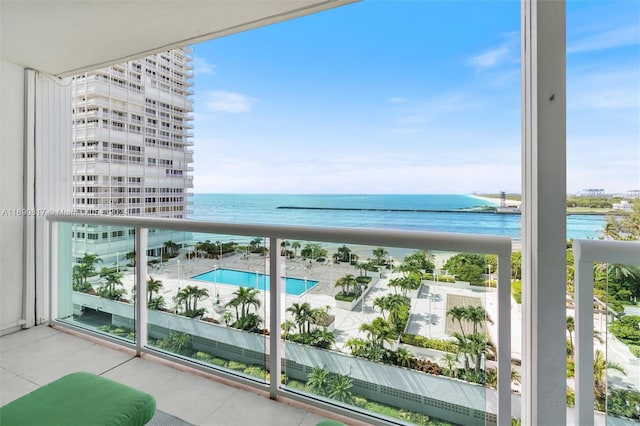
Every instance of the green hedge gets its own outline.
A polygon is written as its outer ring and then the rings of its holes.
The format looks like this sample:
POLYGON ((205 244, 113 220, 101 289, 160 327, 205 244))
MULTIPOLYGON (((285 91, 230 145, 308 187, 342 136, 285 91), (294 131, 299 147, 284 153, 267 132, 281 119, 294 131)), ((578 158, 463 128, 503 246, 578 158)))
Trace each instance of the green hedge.
POLYGON ((356 294, 352 293, 344 294, 341 292, 335 295, 335 300, 339 301, 352 302, 357 296, 356 294))
POLYGON ((400 342, 405 344, 447 352, 455 353, 457 350, 456 344, 451 341, 447 340, 439 339, 433 339, 422 336, 404 333, 400 337, 400 342))
POLYGON ((497 281, 493 280, 485 280, 482 282, 471 282, 470 285, 473 286, 479 286, 496 288, 497 286, 497 281))
POLYGON ((635 357, 640 358, 640 345, 628 344, 630 350, 635 357))

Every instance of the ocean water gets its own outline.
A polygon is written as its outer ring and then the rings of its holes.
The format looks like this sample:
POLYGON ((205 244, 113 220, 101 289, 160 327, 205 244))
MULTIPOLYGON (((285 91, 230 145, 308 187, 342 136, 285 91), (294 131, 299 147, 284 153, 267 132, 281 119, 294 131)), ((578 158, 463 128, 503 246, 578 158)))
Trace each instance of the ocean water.
MULTIPOLYGON (((346 195, 234 194, 195 194, 193 198, 193 212, 190 219, 223 222, 266 224, 371 228, 504 235, 519 241, 521 234, 521 216, 509 214, 475 213, 449 211, 485 206, 488 202, 466 195, 346 195)), ((604 216, 594 215, 572 215, 567 217, 567 238, 596 239, 601 237, 606 220, 604 216)))

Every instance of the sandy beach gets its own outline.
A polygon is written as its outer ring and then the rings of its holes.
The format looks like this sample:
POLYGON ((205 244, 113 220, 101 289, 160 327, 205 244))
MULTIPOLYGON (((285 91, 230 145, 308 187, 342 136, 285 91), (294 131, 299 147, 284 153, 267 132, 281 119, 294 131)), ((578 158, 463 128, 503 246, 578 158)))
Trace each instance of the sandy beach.
MULTIPOLYGON (((479 200, 485 201, 491 205, 499 206, 501 201, 499 197, 492 197, 480 196, 472 194, 469 194, 469 196, 479 200)), ((521 206, 521 201, 515 200, 511 200, 507 199, 506 201, 506 205, 509 206, 521 206)))

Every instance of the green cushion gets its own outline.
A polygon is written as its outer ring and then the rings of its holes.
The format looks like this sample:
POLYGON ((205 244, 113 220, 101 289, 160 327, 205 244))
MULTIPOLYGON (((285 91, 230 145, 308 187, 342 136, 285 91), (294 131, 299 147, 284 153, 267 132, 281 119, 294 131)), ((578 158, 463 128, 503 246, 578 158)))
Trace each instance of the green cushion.
POLYGON ((341 422, 334 420, 326 419, 328 420, 324 420, 316 424, 316 426, 347 426, 347 425, 341 422))
POLYGON ((82 426, 95 425, 144 425, 153 417, 156 405, 154 397, 133 388, 93 374, 78 372, 63 377, 28 394, 0 408, 0 425, 5 426, 22 425, 29 426, 48 425, 82 426))

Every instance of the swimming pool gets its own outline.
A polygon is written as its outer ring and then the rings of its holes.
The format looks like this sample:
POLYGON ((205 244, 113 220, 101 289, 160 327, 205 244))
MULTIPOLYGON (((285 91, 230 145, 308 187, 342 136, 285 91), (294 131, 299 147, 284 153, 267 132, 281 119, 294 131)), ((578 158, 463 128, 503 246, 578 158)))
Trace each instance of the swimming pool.
MULTIPOLYGON (((224 284, 253 288, 257 288, 261 290, 269 290, 270 276, 255 272, 250 272, 220 268, 208 272, 191 277, 191 278, 208 282, 224 284)), ((285 277, 285 290, 288 295, 300 295, 317 285, 319 281, 301 279, 297 278, 285 277)))

